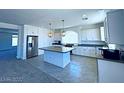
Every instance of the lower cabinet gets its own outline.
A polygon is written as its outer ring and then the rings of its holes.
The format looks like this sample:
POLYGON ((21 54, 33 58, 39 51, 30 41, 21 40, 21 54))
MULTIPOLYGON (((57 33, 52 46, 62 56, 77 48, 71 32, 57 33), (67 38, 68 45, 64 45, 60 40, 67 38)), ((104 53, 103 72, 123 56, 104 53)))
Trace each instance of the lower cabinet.
POLYGON ((96 56, 96 52, 95 47, 84 47, 80 46, 82 47, 77 47, 71 52, 76 55, 88 56, 95 57, 96 56))
POLYGON ((84 49, 81 47, 76 47, 72 52, 73 54, 80 55, 85 54, 86 49, 84 49))
POLYGON ((121 63, 109 61, 98 59, 98 81, 101 83, 124 83, 124 63, 121 63))

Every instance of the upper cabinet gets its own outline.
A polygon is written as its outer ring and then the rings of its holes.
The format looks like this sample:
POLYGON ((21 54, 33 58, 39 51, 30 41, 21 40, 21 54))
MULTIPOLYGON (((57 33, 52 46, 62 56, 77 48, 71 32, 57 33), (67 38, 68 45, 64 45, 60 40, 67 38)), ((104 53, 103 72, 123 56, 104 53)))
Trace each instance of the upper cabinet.
POLYGON ((117 11, 108 12, 107 15, 107 19, 105 21, 106 34, 106 38, 108 42, 109 43, 120 44, 124 44, 124 38, 123 40, 124 34, 124 10, 115 10, 117 11))

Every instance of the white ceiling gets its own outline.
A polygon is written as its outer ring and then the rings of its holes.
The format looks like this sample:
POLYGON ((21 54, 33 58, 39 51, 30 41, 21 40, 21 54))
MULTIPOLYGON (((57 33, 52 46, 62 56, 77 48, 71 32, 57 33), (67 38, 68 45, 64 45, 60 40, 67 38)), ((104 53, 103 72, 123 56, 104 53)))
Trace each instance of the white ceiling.
POLYGON ((62 27, 62 23, 61 20, 65 20, 65 27, 77 26, 78 25, 94 24, 98 23, 103 22, 103 21, 105 17, 106 11, 108 11, 109 10, 97 9, 0 9, 0 22, 4 22, 9 23, 20 25, 25 24, 39 26, 45 27, 49 27, 48 23, 52 23, 52 28, 60 28, 62 27), (82 20, 82 15, 84 14, 88 16, 88 20, 82 20))

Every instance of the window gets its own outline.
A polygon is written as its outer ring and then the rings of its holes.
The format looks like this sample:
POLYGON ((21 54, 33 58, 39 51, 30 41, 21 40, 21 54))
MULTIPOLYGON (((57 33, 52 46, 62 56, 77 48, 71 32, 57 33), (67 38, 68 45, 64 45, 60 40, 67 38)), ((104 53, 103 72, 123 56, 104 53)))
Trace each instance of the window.
POLYGON ((18 35, 12 35, 12 46, 17 46, 18 42, 18 35))
POLYGON ((101 35, 101 41, 105 41, 105 36, 104 31, 104 27, 100 27, 101 35))

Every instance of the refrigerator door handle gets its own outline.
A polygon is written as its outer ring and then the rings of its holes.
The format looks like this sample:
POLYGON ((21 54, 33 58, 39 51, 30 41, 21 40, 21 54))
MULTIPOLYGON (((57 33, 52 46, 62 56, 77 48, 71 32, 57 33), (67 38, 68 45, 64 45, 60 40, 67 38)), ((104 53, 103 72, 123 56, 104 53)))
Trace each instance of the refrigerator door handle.
POLYGON ((34 48, 34 39, 32 39, 32 48, 34 48))

